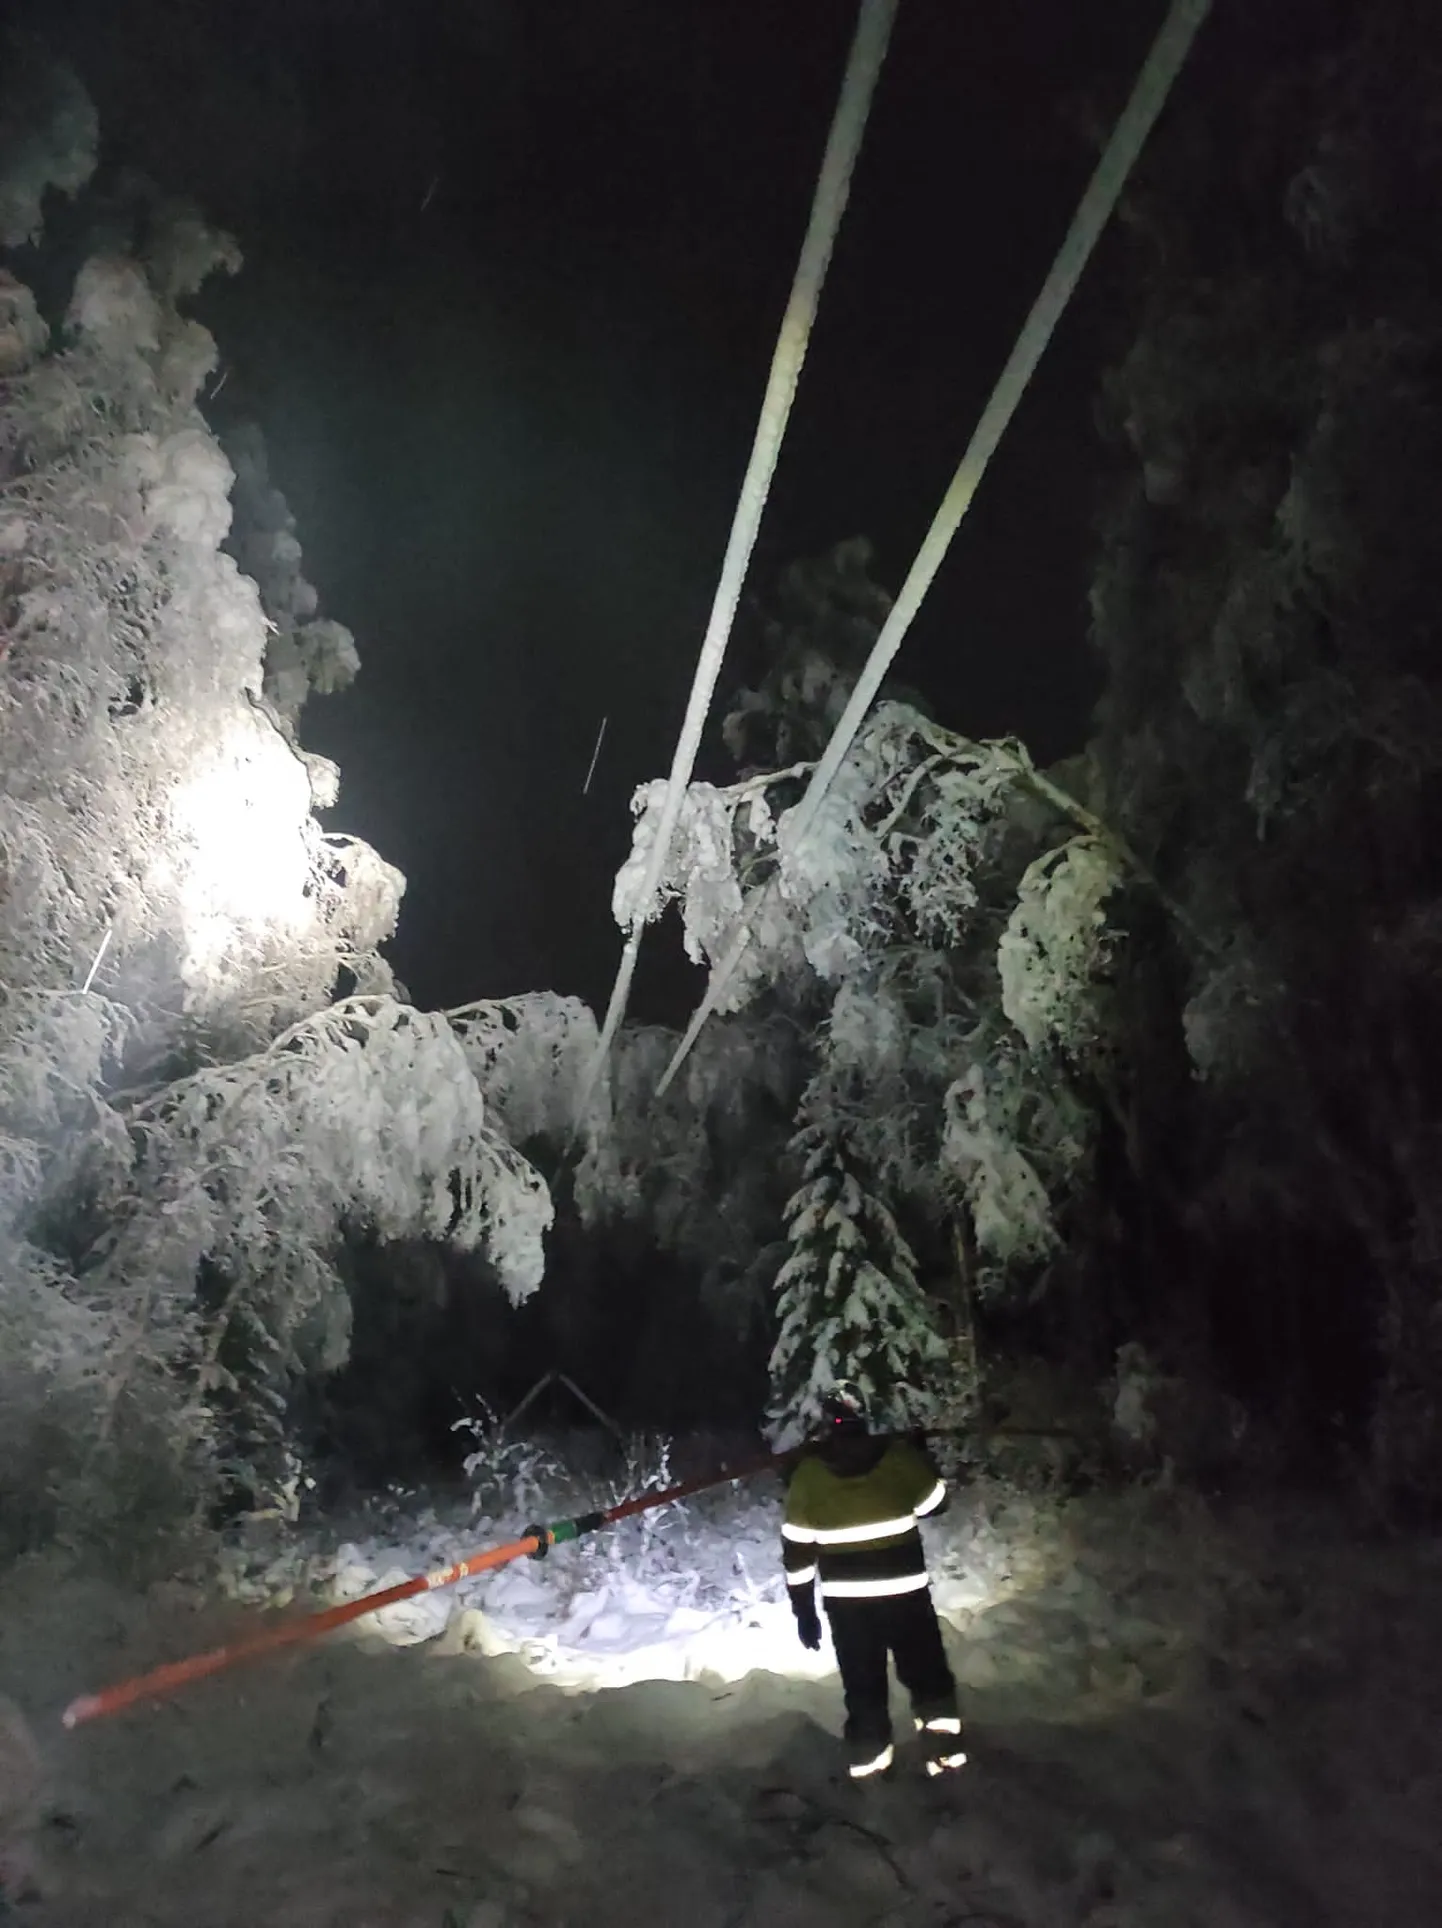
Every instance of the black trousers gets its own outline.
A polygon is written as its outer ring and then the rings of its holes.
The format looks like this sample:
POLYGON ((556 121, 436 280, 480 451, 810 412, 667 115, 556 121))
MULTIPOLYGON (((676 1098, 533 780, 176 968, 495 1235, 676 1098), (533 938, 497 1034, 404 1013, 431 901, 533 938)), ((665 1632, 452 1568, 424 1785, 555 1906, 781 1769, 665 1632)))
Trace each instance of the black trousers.
POLYGON ((929 1588, 896 1595, 825 1600, 841 1676, 846 1712, 845 1739, 863 1750, 880 1750, 890 1739, 888 1658, 894 1658, 898 1677, 910 1696, 915 1714, 923 1720, 957 1713, 956 1691, 929 1588))

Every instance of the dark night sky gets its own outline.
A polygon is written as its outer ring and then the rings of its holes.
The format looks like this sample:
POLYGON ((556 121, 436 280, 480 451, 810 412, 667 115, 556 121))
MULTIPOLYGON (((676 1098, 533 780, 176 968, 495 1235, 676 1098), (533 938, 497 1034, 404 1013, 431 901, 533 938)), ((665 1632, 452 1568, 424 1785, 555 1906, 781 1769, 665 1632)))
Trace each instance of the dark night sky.
MULTIPOLYGON (((48 37, 73 59, 99 105, 108 161, 138 164, 239 235, 246 271, 202 300, 228 369, 223 403, 262 424, 324 606, 356 631, 365 669, 353 692, 307 709, 305 738, 343 766, 336 826, 360 831, 411 880, 394 961, 420 1002, 441 1004, 546 985, 603 1002, 621 943, 608 913, 611 878, 629 840, 629 792, 667 769, 856 12, 847 0, 256 0, 63 0, 44 8, 48 37), (610 724, 591 795, 579 794, 601 716, 610 724)), ((784 561, 860 532, 877 542, 881 580, 897 588, 1075 205, 1093 159, 1066 110, 1085 87, 1114 112, 1162 14, 1161 0, 903 0, 751 581, 764 589, 784 561)), ((1078 746, 1095 686, 1084 627, 1087 532, 1100 456, 1090 422, 1105 319, 1105 260, 1059 334, 897 665, 950 725, 978 734, 1019 731, 1045 759, 1078 746)), ((696 994, 672 928, 647 944, 634 1010, 675 1021, 696 994)))

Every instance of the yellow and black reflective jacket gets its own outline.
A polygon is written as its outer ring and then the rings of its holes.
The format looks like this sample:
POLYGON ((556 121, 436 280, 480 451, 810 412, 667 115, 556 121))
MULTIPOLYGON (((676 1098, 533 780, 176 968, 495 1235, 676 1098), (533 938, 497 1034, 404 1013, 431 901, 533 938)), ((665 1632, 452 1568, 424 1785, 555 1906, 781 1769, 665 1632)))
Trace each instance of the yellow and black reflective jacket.
POLYGON ((929 1583, 917 1519, 939 1511, 946 1499, 946 1486, 923 1451, 910 1442, 843 1433, 807 1452, 797 1465, 787 1493, 783 1525, 783 1554, 788 1587, 802 1589, 817 1581, 826 1600, 887 1596, 922 1589, 929 1583))

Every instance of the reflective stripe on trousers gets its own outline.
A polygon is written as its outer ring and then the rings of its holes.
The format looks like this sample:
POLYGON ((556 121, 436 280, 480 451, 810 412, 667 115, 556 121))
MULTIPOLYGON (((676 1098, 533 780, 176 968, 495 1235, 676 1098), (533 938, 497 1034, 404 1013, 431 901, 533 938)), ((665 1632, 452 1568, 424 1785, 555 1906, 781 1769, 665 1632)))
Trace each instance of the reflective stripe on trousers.
POLYGON ((924 1570, 918 1573, 881 1579, 833 1580, 821 1579, 820 1588, 823 1599, 847 1599, 880 1598, 900 1595, 925 1589, 929 1584, 929 1575, 924 1570))

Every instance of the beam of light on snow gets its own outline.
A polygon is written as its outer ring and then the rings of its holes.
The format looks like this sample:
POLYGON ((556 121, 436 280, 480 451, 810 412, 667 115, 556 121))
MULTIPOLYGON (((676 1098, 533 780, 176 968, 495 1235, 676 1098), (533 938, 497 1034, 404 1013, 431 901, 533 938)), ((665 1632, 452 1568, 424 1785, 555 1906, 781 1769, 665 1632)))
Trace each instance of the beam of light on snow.
POLYGON ((816 1681, 835 1673, 835 1661, 827 1646, 814 1653, 800 1645, 793 1614, 787 1604, 749 1602, 738 1592, 730 1604, 719 1609, 673 1608, 640 1585, 622 1585, 578 1592, 559 1622, 509 1596, 460 1611, 450 1623, 444 1609, 423 1600, 379 1613, 366 1623, 393 1644, 413 1644, 447 1630, 461 1649, 489 1659, 514 1654, 535 1676, 572 1691, 602 1691, 649 1681, 718 1680, 733 1684, 756 1672, 816 1681))
MULTIPOLYGON (((757 1672, 803 1681, 835 1678, 835 1660, 827 1637, 817 1653, 803 1648, 783 1586, 779 1507, 774 1500, 744 1491, 704 1507, 680 1507, 648 1537, 622 1529, 459 1586, 453 1594, 424 1594, 358 1622, 355 1630, 403 1647, 442 1638, 450 1650, 486 1657, 515 1656, 537 1677, 572 1691, 597 1691, 648 1681, 741 1680, 757 1672)), ((476 1544, 476 1522, 444 1524, 428 1509, 417 1518, 394 1520, 385 1538, 344 1544, 323 1556, 316 1577, 335 1598, 355 1598, 427 1567, 445 1563, 476 1544)), ((1015 1574, 1010 1544, 989 1532, 980 1543, 959 1514, 929 1527, 937 1610, 963 1628, 1027 1587, 1015 1574)), ((519 1511, 488 1523, 494 1538, 507 1539, 524 1517, 519 1511)))

